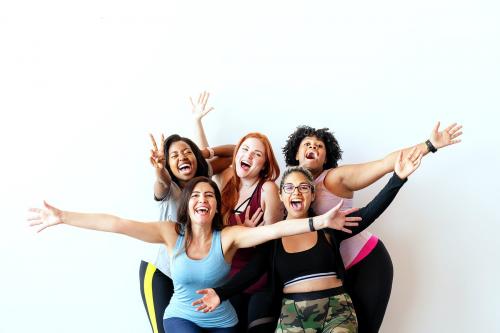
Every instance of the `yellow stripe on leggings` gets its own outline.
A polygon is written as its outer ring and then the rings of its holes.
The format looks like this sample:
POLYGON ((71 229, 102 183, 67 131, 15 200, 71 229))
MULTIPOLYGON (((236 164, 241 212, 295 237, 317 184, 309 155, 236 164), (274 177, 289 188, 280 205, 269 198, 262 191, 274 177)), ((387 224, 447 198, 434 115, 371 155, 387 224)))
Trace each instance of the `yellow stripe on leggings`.
POLYGON ((156 270, 155 266, 149 263, 148 263, 145 274, 144 279, 144 292, 147 306, 147 310, 152 327, 154 333, 158 333, 157 321, 156 320, 155 309, 153 297, 153 292, 152 287, 153 277, 156 270))

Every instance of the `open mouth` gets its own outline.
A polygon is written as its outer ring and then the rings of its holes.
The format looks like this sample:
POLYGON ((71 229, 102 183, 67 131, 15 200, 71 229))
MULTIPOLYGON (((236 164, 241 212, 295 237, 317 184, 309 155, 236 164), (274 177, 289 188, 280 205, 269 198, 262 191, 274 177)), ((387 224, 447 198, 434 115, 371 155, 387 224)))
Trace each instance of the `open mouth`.
POLYGON ((290 205, 293 210, 299 211, 303 210, 304 206, 303 201, 299 199, 293 199, 290 201, 290 205))
POLYGON ((184 163, 178 166, 179 173, 180 172, 182 174, 188 174, 190 173, 192 169, 191 164, 187 163, 184 163))
POLYGON ((243 170, 248 171, 250 169, 251 165, 251 164, 245 161, 241 161, 240 164, 240 166, 243 170))
POLYGON ((317 156, 316 152, 312 151, 308 151, 310 152, 306 153, 305 157, 307 158, 305 159, 316 159, 317 157, 317 156))
POLYGON ((204 215, 208 215, 209 211, 210 210, 206 207, 199 207, 195 209, 195 213, 199 215, 206 216, 204 215))

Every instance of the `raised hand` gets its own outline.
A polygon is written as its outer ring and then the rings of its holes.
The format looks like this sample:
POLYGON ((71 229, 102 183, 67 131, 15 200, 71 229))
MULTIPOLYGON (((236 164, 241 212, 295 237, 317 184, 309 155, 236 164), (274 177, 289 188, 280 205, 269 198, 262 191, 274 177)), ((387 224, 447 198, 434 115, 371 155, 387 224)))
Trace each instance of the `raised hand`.
POLYGON ((158 169, 163 169, 165 165, 164 143, 165 139, 163 133, 161 136, 161 141, 159 150, 155 139, 153 135, 150 132, 150 137, 153 145, 153 149, 151 149, 151 152, 150 161, 153 166, 158 169))
POLYGON ((348 233, 352 233, 353 232, 345 227, 356 227, 362 219, 361 217, 345 217, 348 215, 358 210, 358 208, 352 208, 344 211, 340 211, 340 207, 344 204, 342 199, 339 204, 324 214, 319 216, 320 219, 324 220, 327 227, 348 233))
POLYGON ((196 293, 204 295, 203 297, 193 302, 192 305, 195 306, 199 305, 196 309, 196 311, 202 311, 206 313, 215 310, 220 303, 220 299, 216 292, 212 288, 208 288, 208 289, 197 290, 196 293))
POLYGON ((246 207, 248 208, 245 211, 245 220, 242 222, 240 217, 239 214, 235 214, 235 218, 237 222, 238 225, 242 225, 248 227, 254 227, 260 224, 259 222, 264 213, 260 207, 256 210, 252 216, 252 217, 249 216, 250 212, 250 207, 246 207))
POLYGON ((421 160, 423 155, 421 151, 415 146, 404 159, 403 156, 403 151, 400 151, 394 167, 395 172, 399 178, 404 179, 410 175, 420 166, 421 160))
POLYGON ((439 131, 440 122, 438 121, 431 133, 430 141, 436 149, 442 148, 446 146, 455 144, 461 142, 461 140, 457 138, 462 135, 462 126, 455 123, 450 125, 443 130, 439 131))
POLYGON ((30 215, 27 219, 30 223, 29 222, 30 227, 39 226, 36 232, 40 232, 46 228, 52 226, 63 223, 63 212, 60 210, 50 205, 45 201, 44 202, 45 208, 29 208, 30 215))
POLYGON ((200 94, 196 103, 194 103, 192 97, 189 98, 192 106, 192 114, 195 121, 199 121, 207 114, 211 111, 215 109, 212 107, 207 108, 207 104, 210 94, 205 91, 200 94))

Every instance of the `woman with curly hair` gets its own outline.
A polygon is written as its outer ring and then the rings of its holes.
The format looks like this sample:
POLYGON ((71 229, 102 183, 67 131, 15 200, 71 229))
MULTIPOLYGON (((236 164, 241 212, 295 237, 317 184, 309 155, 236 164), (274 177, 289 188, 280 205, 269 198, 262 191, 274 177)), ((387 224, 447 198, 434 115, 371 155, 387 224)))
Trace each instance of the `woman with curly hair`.
MULTIPOLYGON (((338 162, 341 158, 342 152, 337 141, 332 132, 327 128, 316 129, 308 126, 299 126, 289 137, 283 151, 287 166, 301 165, 313 174, 316 188, 316 198, 312 206, 314 211, 320 215, 343 200, 343 209, 353 207, 353 193, 370 185, 388 173, 393 171, 398 152, 391 153, 382 159, 360 164, 338 166, 338 162)), ((392 286, 393 270, 392 262, 388 252, 380 239, 366 230, 343 241, 340 245, 340 250, 344 264, 347 270, 344 285, 347 291, 351 295, 358 318, 360 333, 376 333, 380 328, 390 296, 392 286)), ((416 147, 424 156, 430 152, 435 152, 439 149, 460 142, 461 127, 455 123, 439 132, 439 121, 432 130, 430 139, 413 147, 404 150, 405 156, 411 149, 416 147)))

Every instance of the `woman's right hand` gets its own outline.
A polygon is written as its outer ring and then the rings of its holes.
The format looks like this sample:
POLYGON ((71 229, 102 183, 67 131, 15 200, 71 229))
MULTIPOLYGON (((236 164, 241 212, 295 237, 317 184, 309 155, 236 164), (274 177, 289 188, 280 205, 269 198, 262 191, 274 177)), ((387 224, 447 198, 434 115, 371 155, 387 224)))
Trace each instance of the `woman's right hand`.
POLYGON ((195 306, 199 305, 196 309, 196 311, 203 311, 204 313, 211 312, 216 309, 219 304, 221 303, 219 297, 215 291, 215 290, 211 288, 206 288, 208 289, 197 290, 196 293, 204 295, 203 297, 193 302, 192 305, 195 306))
POLYGON ((60 210, 50 205, 45 201, 44 202, 45 208, 30 208, 29 211, 31 213, 27 220, 30 221, 30 227, 41 226, 37 230, 37 232, 40 232, 46 228, 52 226, 63 223, 63 211, 60 210))
POLYGON ((252 217, 249 216, 250 212, 250 207, 247 207, 245 211, 245 220, 242 222, 239 214, 235 214, 235 218, 238 225, 242 225, 246 227, 255 227, 259 225, 261 221, 261 219, 264 213, 261 207, 257 208, 257 209, 252 216, 252 217))
POLYGON ((159 150, 155 139, 153 135, 150 132, 150 137, 153 145, 153 149, 151 149, 151 153, 150 160, 151 164, 157 169, 163 169, 165 166, 164 142, 165 141, 164 134, 161 135, 161 141, 159 150))

